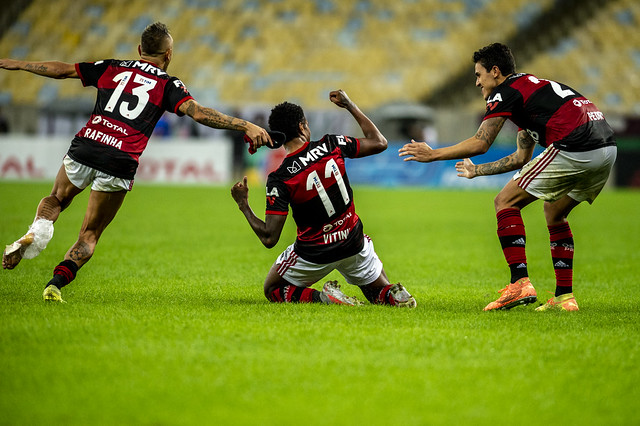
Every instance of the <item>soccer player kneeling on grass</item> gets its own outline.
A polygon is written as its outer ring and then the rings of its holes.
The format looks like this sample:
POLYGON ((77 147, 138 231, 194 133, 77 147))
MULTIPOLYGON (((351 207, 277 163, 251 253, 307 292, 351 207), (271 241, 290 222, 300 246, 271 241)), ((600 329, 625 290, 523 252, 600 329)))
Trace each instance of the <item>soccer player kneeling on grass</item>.
POLYGON ((267 249, 278 243, 290 206, 297 228, 297 239, 277 259, 268 274, 264 284, 265 297, 272 302, 297 302, 357 305, 362 303, 355 298, 346 296, 335 281, 325 282, 322 292, 309 287, 334 270, 338 270, 350 284, 359 286, 364 295, 371 303, 413 308, 417 302, 400 283, 391 284, 375 251, 371 239, 363 233, 363 225, 354 208, 353 195, 346 172, 344 157, 357 158, 379 153, 387 149, 387 141, 374 124, 348 97, 342 90, 330 92, 330 101, 350 112, 362 129, 364 138, 328 134, 318 141, 312 141, 308 123, 300 106, 285 102, 274 107, 269 118, 270 130, 284 133, 287 155, 278 169, 270 174, 267 181, 266 212, 265 222, 258 218, 249 206, 247 178, 232 187, 231 194, 253 230, 267 249))

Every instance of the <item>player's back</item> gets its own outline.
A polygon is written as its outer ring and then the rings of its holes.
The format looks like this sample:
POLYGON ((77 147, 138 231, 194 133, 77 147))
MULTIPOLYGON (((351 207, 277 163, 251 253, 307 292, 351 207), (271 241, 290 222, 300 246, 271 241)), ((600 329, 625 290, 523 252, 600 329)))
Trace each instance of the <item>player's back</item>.
POLYGON ((362 224, 354 209, 353 194, 346 172, 344 157, 356 157, 359 142, 356 138, 334 135, 325 135, 321 140, 307 143, 297 151, 288 155, 277 170, 270 174, 267 183, 267 214, 287 214, 289 204, 297 227, 296 252, 303 258, 318 263, 326 263, 350 256, 360 251, 363 243, 362 224))
POLYGON ((93 112, 86 125, 76 135, 69 153, 77 161, 118 177, 132 179, 137 167, 138 160, 145 148, 156 124, 165 111, 179 113, 178 109, 181 103, 192 97, 180 80, 171 76, 154 64, 143 60, 118 60, 112 59, 90 63, 77 63, 76 68, 84 85, 97 87, 98 93, 93 112))
POLYGON ((593 103, 575 90, 568 86, 551 80, 540 79, 530 74, 516 74, 511 76, 493 92, 487 101, 487 113, 484 118, 493 115, 506 115, 516 124, 527 131, 535 141, 545 147, 553 144, 557 148, 568 151, 584 151, 615 144, 613 133, 604 116, 593 103))

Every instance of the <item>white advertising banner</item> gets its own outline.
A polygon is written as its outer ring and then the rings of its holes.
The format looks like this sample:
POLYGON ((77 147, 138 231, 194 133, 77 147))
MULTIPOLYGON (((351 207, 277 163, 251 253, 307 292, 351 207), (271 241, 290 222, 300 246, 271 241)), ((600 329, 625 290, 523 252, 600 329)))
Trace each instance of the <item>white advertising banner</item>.
MULTIPOLYGON (((140 164, 135 178, 135 182, 146 182, 180 184, 226 184, 232 179, 232 152, 231 141, 224 139, 174 139, 170 138, 156 139, 152 138, 140 159, 140 164)), ((70 139, 21 136, 0 137, 0 180, 53 180, 62 164, 62 160, 70 144, 70 139)))

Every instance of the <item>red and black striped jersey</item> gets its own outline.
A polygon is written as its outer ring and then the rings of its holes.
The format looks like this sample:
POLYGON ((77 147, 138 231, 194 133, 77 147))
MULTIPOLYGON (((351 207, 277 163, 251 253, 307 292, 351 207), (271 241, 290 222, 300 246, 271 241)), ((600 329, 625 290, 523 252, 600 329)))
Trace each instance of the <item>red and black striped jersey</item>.
POLYGON ((552 145, 561 150, 579 152, 616 144, 613 133, 604 116, 593 103, 573 89, 563 84, 550 80, 540 79, 530 74, 519 73, 509 76, 506 80, 495 88, 487 100, 487 105, 484 120, 492 117, 501 116, 507 117, 522 129, 526 130, 536 142, 545 147, 552 145))
POLYGON ((298 150, 288 155, 283 161, 279 168, 268 176, 266 188, 266 214, 288 215, 289 205, 297 227, 297 236, 295 244, 295 252, 305 260, 316 263, 327 264, 354 255, 361 251, 363 246, 363 225, 355 211, 353 200, 353 192, 346 173, 344 157, 353 158, 358 155, 360 142, 357 138, 339 135, 325 135, 321 140, 307 143, 298 150))
POLYGON ((172 77, 152 63, 142 60, 119 60, 111 59, 96 62, 80 63, 75 65, 78 74, 84 86, 95 86, 98 90, 97 97, 93 112, 88 122, 75 136, 68 153, 76 161, 114 176, 126 179, 133 179, 138 165, 139 158, 146 147, 154 128, 165 110, 180 115, 178 109, 181 104, 192 97, 183 83, 177 77, 172 77))

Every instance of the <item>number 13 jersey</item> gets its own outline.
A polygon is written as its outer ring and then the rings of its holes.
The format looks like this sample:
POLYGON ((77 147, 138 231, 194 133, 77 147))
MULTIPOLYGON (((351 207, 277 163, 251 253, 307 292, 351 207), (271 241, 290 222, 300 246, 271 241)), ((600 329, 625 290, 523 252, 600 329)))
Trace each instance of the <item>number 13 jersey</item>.
POLYGON ((297 237, 295 243, 295 252, 306 261, 322 264, 330 263, 356 254, 362 250, 364 239, 362 223, 356 213, 353 201, 353 192, 346 173, 344 157, 353 158, 358 155, 360 141, 356 138, 339 135, 325 135, 321 140, 306 143, 297 151, 287 155, 278 169, 269 175, 267 181, 266 214, 288 215, 289 204, 297 227, 297 237))
POLYGON ((138 166, 139 158, 146 146, 155 126, 165 110, 183 116, 178 110, 179 106, 192 97, 182 82, 177 77, 172 77, 152 63, 142 60, 110 60, 76 64, 76 70, 84 86, 95 86, 98 90, 97 97, 93 112, 87 124, 75 135, 68 153, 70 157, 79 162, 113 176, 125 179, 133 179, 138 166))

